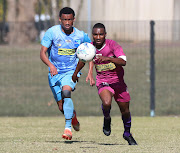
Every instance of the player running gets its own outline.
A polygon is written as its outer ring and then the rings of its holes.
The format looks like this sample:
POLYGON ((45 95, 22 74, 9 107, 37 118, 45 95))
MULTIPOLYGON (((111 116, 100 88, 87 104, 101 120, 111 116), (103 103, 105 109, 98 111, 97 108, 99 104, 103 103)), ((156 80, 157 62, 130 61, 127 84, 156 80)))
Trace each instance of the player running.
MULTIPOLYGON (((76 117, 76 111, 75 113, 73 102, 71 98, 71 93, 75 88, 76 82, 72 82, 72 76, 76 68, 78 61, 77 55, 75 53, 77 48, 81 43, 86 42, 91 42, 91 41, 87 34, 82 31, 79 31, 77 28, 73 27, 73 23, 75 20, 75 15, 74 10, 68 7, 64 7, 66 8, 61 9, 59 13, 59 17, 60 25, 56 25, 48 29, 43 38, 41 42, 42 45, 40 53, 40 57, 43 62, 49 67, 49 72, 48 77, 49 81, 49 85, 51 89, 60 111, 64 114, 65 118, 65 129, 62 138, 69 140, 72 140, 71 123, 75 131, 79 131, 80 125, 76 117), (46 52, 48 52, 48 57, 46 56, 46 52)), ((78 73, 77 76, 80 77, 80 73, 78 73)))
MULTIPOLYGON (((111 118, 110 114, 112 99, 113 96, 118 105, 122 115, 123 125, 124 123, 124 129, 123 138, 128 141, 129 145, 137 145, 136 141, 135 140, 130 132, 131 126, 131 116, 129 108, 130 99, 130 95, 127 89, 127 85, 125 83, 123 78, 124 76, 124 70, 122 66, 126 66, 126 56, 123 51, 122 47, 116 42, 112 40, 106 39, 106 31, 105 27, 102 23, 99 23, 95 24, 92 30, 93 42, 93 44, 96 48, 96 56, 93 61, 94 62, 90 62, 88 75, 86 79, 86 81, 90 80, 90 85, 94 85, 95 83, 94 79, 93 78, 93 65, 95 65, 97 75, 96 76, 96 84, 98 91, 98 93, 102 102, 102 109, 104 117, 103 132, 108 137, 111 133, 111 118)), ((77 67, 73 75, 72 79, 74 82, 78 79, 77 76, 78 73, 82 68, 85 64, 80 63, 77 67)))

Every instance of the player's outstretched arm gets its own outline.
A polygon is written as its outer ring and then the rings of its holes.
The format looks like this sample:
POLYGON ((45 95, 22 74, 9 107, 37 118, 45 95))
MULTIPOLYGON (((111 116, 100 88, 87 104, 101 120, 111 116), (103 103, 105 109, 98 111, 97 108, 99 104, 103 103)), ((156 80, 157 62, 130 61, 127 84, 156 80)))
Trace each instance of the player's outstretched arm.
POLYGON ((43 46, 41 48, 40 54, 40 58, 46 65, 50 67, 50 70, 51 76, 58 74, 56 67, 51 63, 46 55, 46 53, 48 49, 47 47, 43 46))
POLYGON ((76 81, 78 82, 78 78, 77 75, 80 70, 85 66, 85 63, 79 60, 78 64, 77 65, 76 69, 73 74, 72 77, 73 82, 77 82, 76 81))
POLYGON ((90 84, 91 86, 95 85, 95 81, 93 77, 93 68, 94 64, 93 61, 90 61, 89 64, 89 70, 88 74, 86 78, 86 82, 88 82, 88 80, 90 80, 90 84))

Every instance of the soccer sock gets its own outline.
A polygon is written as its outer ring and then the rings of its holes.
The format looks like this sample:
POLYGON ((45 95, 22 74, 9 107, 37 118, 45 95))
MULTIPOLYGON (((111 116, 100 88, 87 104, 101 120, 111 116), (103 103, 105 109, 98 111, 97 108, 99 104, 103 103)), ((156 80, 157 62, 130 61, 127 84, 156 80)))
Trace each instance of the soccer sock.
POLYGON ((131 121, 131 113, 130 116, 128 118, 123 115, 122 114, 122 118, 124 126, 124 135, 128 137, 130 135, 131 121))
POLYGON ((110 113, 111 107, 109 110, 105 110, 103 107, 103 103, 101 106, 103 113, 104 117, 106 118, 110 118, 110 113))
POLYGON ((74 105, 73 107, 73 102, 71 98, 64 98, 64 102, 63 107, 65 119, 65 128, 67 128, 71 129, 71 123, 73 115, 74 105))
POLYGON ((72 121, 72 125, 74 125, 78 124, 78 121, 76 115, 76 111, 74 109, 73 114, 72 121))

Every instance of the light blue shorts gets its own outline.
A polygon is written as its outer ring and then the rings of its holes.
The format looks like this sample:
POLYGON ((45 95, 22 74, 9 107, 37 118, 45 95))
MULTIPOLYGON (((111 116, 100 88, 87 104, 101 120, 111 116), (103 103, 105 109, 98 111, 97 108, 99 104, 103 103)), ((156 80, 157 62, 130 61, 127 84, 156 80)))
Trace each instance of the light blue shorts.
MULTIPOLYGON (((72 80, 72 76, 74 72, 75 71, 69 71, 67 72, 62 74, 58 74, 52 77, 50 73, 48 74, 49 84, 49 85, 51 89, 53 94, 56 101, 57 102, 61 100, 62 98, 61 94, 62 88, 63 86, 67 85, 71 87, 73 92, 75 89, 75 85, 76 87, 77 81, 75 84, 72 80)), ((80 77, 80 74, 82 73, 78 73, 78 77, 80 77)))

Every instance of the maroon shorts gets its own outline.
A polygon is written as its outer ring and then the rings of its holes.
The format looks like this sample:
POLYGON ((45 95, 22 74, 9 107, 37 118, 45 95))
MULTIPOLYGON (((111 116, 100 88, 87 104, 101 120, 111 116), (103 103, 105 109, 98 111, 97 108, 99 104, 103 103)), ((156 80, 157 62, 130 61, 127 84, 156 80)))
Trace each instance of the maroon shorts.
POLYGON ((109 84, 105 82, 101 83, 98 87, 97 85, 98 90, 98 94, 100 94, 102 91, 106 89, 113 93, 115 101, 118 102, 129 102, 130 100, 130 95, 127 89, 127 87, 125 83, 119 83, 109 84))

